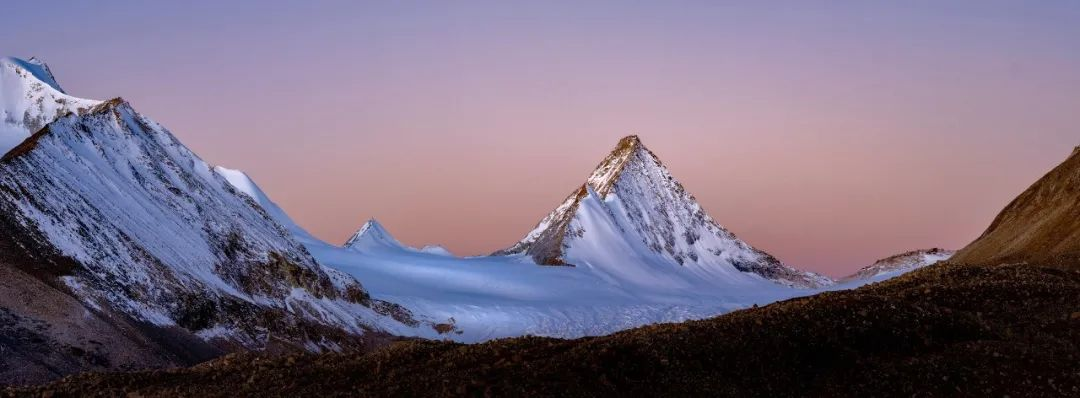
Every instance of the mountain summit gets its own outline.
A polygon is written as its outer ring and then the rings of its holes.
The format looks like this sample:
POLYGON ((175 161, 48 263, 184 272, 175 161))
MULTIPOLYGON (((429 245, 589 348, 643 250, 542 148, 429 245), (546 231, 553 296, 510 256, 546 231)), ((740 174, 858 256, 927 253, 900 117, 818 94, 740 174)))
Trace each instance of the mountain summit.
POLYGON ((403 248, 404 246, 398 241, 375 219, 371 218, 361 226, 343 246, 348 249, 357 250, 361 251, 378 247, 403 248))
POLYGON ((50 122, 68 113, 82 113, 101 102, 79 98, 68 95, 62 90, 46 64, 35 58, 27 60, 4 56, 0 61, 0 152, 6 152, 50 122))
POLYGON ((500 255, 525 254, 541 265, 591 265, 636 262, 686 267, 706 279, 723 279, 732 271, 757 275, 782 284, 803 287, 815 287, 831 283, 828 278, 788 267, 770 255, 745 243, 713 220, 635 134, 621 139, 611 153, 603 159, 582 185, 574 191, 519 242, 495 254, 500 255), (627 258, 617 259, 612 257, 612 252, 627 258))

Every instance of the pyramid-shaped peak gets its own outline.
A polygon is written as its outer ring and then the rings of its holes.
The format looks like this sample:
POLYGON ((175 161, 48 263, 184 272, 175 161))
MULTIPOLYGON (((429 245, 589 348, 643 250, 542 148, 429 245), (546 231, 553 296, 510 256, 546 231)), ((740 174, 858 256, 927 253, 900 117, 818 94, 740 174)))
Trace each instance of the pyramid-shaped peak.
POLYGON ((48 66, 41 60, 35 57, 24 60, 16 57, 4 57, 0 59, 0 64, 8 64, 28 72, 33 78, 51 87, 61 93, 66 94, 60 87, 48 66))
POLYGON ((595 267, 611 267, 612 274, 640 275, 626 268, 646 257, 656 264, 667 264, 675 270, 687 267, 699 275, 691 283, 698 283, 699 277, 723 284, 746 277, 743 273, 749 273, 790 286, 815 287, 832 283, 827 278, 788 267, 772 256, 740 240, 713 220, 635 134, 620 139, 617 145, 597 166, 584 184, 574 191, 517 243, 495 254, 500 255, 526 254, 539 265, 589 265, 595 267), (627 258, 616 258, 628 252, 627 258))
POLYGON ((372 231, 377 232, 385 232, 385 228, 381 225, 376 218, 372 217, 367 220, 362 226, 360 230, 362 232, 372 231))
POLYGON ((659 161, 642 143, 638 135, 630 135, 620 139, 616 146, 597 166, 587 180, 587 184, 601 197, 605 197, 609 194, 627 166, 635 161, 651 163, 658 167, 662 167, 659 161))
POLYGON ((361 250, 377 247, 401 247, 401 244, 374 218, 369 218, 353 235, 344 245, 345 248, 361 250))

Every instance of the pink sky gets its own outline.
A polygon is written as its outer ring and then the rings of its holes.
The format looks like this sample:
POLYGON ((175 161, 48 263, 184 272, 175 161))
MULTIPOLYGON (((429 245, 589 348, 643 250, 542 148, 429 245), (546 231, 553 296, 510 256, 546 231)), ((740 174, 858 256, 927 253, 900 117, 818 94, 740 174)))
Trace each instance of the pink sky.
POLYGON ((858 2, 825 6, 799 2, 770 8, 683 3, 679 8, 658 3, 512 6, 495 3, 462 6, 413 4, 312 6, 296 3, 253 8, 225 5, 107 4, 16 10, 4 48, 11 55, 44 57, 69 93, 94 99, 120 95, 166 126, 209 162, 247 171, 297 221, 325 240, 341 243, 369 217, 377 217, 399 239, 413 245, 440 243, 459 254, 483 254, 512 244, 578 185, 622 135, 637 133, 716 220, 748 242, 797 267, 840 276, 896 252, 931 247, 959 248, 976 237, 1007 202, 1065 157, 1080 140, 1080 14, 1072 4, 1045 2, 1036 10, 1009 3, 887 5, 858 2), (58 29, 18 28, 36 14, 46 15, 58 29))

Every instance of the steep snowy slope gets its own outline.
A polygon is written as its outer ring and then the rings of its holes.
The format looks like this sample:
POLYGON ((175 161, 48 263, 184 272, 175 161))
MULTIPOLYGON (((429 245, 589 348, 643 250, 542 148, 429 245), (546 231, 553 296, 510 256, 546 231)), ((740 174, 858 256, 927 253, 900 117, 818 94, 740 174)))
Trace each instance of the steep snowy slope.
MULTIPOLYGON (((711 221, 636 139, 629 137, 598 171, 591 182, 543 223, 547 225, 563 224, 579 233, 566 235, 574 242, 564 251, 577 267, 536 267, 534 257, 516 253, 496 256, 457 258, 408 247, 397 240, 378 222, 370 219, 342 247, 305 239, 308 250, 322 263, 362 279, 374 297, 398 303, 424 319, 447 319, 441 330, 455 330, 444 336, 465 342, 528 334, 569 337, 604 334, 655 322, 674 322, 705 317, 820 291, 799 286, 821 286, 831 282, 827 278, 795 271, 740 241, 711 221), (608 193, 608 199, 602 199, 593 187, 608 193)), ((530 236, 551 233, 544 227, 530 236)), ((244 185, 241 190, 258 191, 244 185)))
POLYGON ((67 113, 79 113, 100 102, 78 98, 67 95, 62 91, 48 67, 42 62, 33 58, 28 60, 6 57, 0 59, 0 153, 7 151, 53 120, 67 113))
MULTIPOLYGON (((817 293, 825 290, 793 287, 767 279, 753 272, 743 272, 726 263, 710 268, 688 261, 682 266, 657 254, 642 242, 624 238, 623 230, 606 211, 613 209, 623 214, 619 202, 605 201, 588 187, 583 197, 570 202, 578 209, 574 221, 600 239, 578 240, 573 249, 605 262, 578 262, 576 267, 537 267, 532 257, 522 254, 458 258, 409 247, 396 240, 383 225, 373 220, 366 222, 343 247, 312 239, 300 239, 319 262, 363 280, 373 298, 400 304, 416 317, 442 322, 435 329, 436 334, 423 327, 405 331, 410 334, 469 342, 524 335, 575 337, 606 334, 638 326, 661 322, 676 322, 713 316, 734 310, 817 293)), ((230 180, 242 191, 259 193, 257 203, 271 203, 251 180, 246 178, 230 180)), ((869 279, 828 286, 829 290, 852 288, 867 283, 869 279)), ((729 242, 734 248, 746 247, 729 242)))
POLYGON ((0 163, 0 206, 11 223, 25 228, 37 245, 54 248, 58 255, 73 259, 79 266, 63 276, 63 282, 91 305, 107 305, 142 321, 161 326, 178 326, 203 335, 258 349, 268 343, 266 332, 251 333, 253 327, 284 336, 295 331, 298 344, 319 345, 306 324, 328 327, 357 334, 379 328, 364 323, 371 313, 367 296, 356 280, 321 268, 308 252, 251 199, 240 193, 164 129, 136 112, 120 99, 100 103, 80 116, 68 115, 53 122, 5 155, 0 163), (269 325, 263 318, 270 312, 281 318, 269 325))
POLYGON ((214 166, 213 171, 225 178, 233 187, 251 198, 265 210, 276 222, 285 227, 298 239, 302 241, 313 241, 317 240, 310 233, 300 226, 289 216, 261 190, 247 174, 239 170, 230 169, 220 166, 214 166))
MULTIPOLYGON (((241 192, 159 125, 135 111, 125 100, 114 99, 72 111, 57 110, 62 116, 47 123, 0 158, 0 268, 14 280, 37 280, 54 291, 38 302, 0 301, 0 315, 13 317, 15 324, 36 325, 38 335, 28 343, 0 338, 0 351, 27 350, 42 341, 46 346, 21 357, 41 369, 52 369, 53 377, 92 366, 121 367, 182 363, 238 349, 353 349, 389 334, 419 334, 413 329, 432 326, 416 320, 400 306, 373 299, 352 276, 321 266, 275 217, 264 208, 271 206, 252 199, 262 191, 241 192), (118 336, 145 345, 141 351, 130 347, 97 347, 105 365, 62 350, 47 354, 67 346, 71 353, 88 352, 87 342, 116 341, 118 336), (81 328, 72 317, 106 323, 108 327, 81 328), (56 316, 56 302, 81 304, 56 316), (116 355, 117 350, 137 351, 140 355, 116 355)), ((59 98, 60 92, 41 78, 55 81, 43 66, 32 72, 34 63, 6 60, 3 68, 24 80, 21 86, 5 83, 5 89, 26 88, 30 93, 5 92, 4 104, 18 104, 8 98, 59 98)), ((21 282, 3 288, 20 296, 37 290, 21 282)), ((0 369, 26 365, 6 362, 0 355, 0 369)))
MULTIPOLYGON (((402 244, 375 220, 369 220, 342 247, 316 240, 301 240, 319 262, 362 280, 374 299, 397 303, 414 316, 438 324, 402 331, 406 334, 473 342, 505 337, 528 335, 571 337, 606 334, 633 327, 659 322, 676 322, 707 317, 747 307, 815 293, 820 290, 793 288, 734 270, 722 285, 663 267, 654 269, 632 264, 630 269, 650 270, 657 283, 635 284, 624 274, 610 276, 597 267, 538 267, 526 256, 453 257, 437 250, 416 249, 402 244), (673 279, 683 278, 681 283, 669 283, 673 279)), ((251 179, 229 179, 239 184, 238 190, 261 192, 251 179)), ((258 203, 273 203, 266 199, 258 203)), ((639 277, 651 276, 643 272, 639 277)))
POLYGON ((865 267, 850 275, 840 279, 837 283, 845 283, 853 281, 879 281, 903 274, 941 261, 947 260, 954 255, 955 251, 936 248, 910 251, 885 258, 865 267))
POLYGON ((831 284, 828 278, 788 267, 772 256, 747 244, 716 223, 636 136, 622 138, 613 152, 603 160, 586 181, 518 243, 495 254, 501 255, 526 254, 539 264, 590 266, 615 276, 642 273, 639 283, 655 283, 654 278, 670 269, 670 278, 690 278, 676 283, 741 283, 739 273, 756 276, 789 286, 816 287, 831 284))

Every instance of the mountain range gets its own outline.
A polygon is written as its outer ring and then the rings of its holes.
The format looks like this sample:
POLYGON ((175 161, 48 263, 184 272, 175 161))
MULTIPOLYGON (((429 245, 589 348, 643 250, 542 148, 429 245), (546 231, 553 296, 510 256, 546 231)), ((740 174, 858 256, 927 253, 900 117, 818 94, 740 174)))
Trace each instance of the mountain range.
MULTIPOLYGON (((848 290, 826 292, 739 311, 704 320, 646 326, 599 337, 572 339, 521 337, 468 345, 428 340, 402 342, 369 354, 302 354, 271 358, 263 356, 229 356, 194 368, 113 374, 89 374, 34 388, 13 391, 18 394, 79 394, 91 391, 105 395, 139 394, 278 395, 319 395, 339 393, 379 396, 693 396, 848 397, 879 396, 961 396, 1068 397, 1080 395, 1080 377, 1075 364, 1080 355, 1080 274, 1077 263, 1080 243, 1073 239, 1080 179, 1080 147, 1068 159, 1029 188, 1003 210, 981 236, 947 260, 883 281, 848 290)), ((867 274, 878 274, 884 267, 950 254, 939 249, 887 258, 865 269, 867 274)))
MULTIPOLYGON (((909 253, 876 263, 841 282, 796 269, 740 239, 713 220, 637 136, 624 137, 575 190, 519 242, 490 256, 457 257, 441 246, 407 247, 375 220, 369 220, 342 246, 320 241, 293 220, 246 173, 206 163, 168 131, 121 98, 100 101, 77 98, 64 93, 48 66, 36 59, 0 59, 1 144, 5 153, 0 160, 0 324, 0 382, 10 384, 38 382, 84 371, 123 370, 190 365, 230 353, 358 352, 401 339, 423 338, 471 343, 528 335, 570 338, 604 335, 649 324, 702 319, 737 310, 877 282, 947 258, 952 253, 941 250, 909 253)), ((1018 241, 1012 253, 970 247, 957 254, 956 261, 1032 260, 1024 254, 1043 247, 1052 258, 1073 258, 1067 243, 1047 243, 1048 238, 1075 226, 1068 221, 1023 228, 1017 220, 1075 214, 1075 184, 1037 186, 1035 194, 1010 206, 1012 217, 996 222, 980 241, 1018 241)), ((1076 175, 1060 171, 1066 180, 1076 175)))

